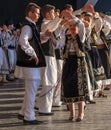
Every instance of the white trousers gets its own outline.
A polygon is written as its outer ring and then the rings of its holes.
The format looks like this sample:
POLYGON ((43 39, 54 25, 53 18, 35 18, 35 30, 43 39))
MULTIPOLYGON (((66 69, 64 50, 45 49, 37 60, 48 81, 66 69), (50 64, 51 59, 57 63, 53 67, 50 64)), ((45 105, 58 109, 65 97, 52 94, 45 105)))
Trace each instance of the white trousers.
POLYGON ((25 92, 24 99, 21 110, 20 110, 19 114, 20 114, 24 115, 24 119, 27 120, 31 121, 29 120, 35 120, 36 119, 34 109, 35 104, 35 100, 38 88, 40 84, 40 80, 26 79, 25 80, 25 92))
POLYGON ((43 83, 41 84, 43 85, 42 88, 39 99, 38 98, 38 102, 39 112, 46 113, 50 113, 52 108, 53 99, 55 88, 57 84, 57 68, 56 61, 55 57, 53 57, 45 56, 46 62, 46 67, 44 68, 42 68, 42 77, 43 75, 42 79, 43 83))
POLYGON ((57 86, 54 93, 53 102, 53 106, 60 106, 62 102, 61 101, 61 80, 62 72, 63 64, 63 60, 57 60, 57 82, 58 80, 57 86))
POLYGON ((53 99, 55 88, 56 87, 50 86, 46 86, 42 88, 42 92, 40 94, 40 98, 39 96, 38 102, 39 112, 44 113, 50 113, 52 108, 53 99))

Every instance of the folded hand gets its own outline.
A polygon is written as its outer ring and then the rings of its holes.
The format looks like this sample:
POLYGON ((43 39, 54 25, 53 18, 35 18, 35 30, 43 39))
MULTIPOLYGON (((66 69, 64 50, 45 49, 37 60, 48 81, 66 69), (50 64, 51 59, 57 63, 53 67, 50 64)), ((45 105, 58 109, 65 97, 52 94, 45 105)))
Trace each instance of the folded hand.
POLYGON ((36 64, 37 65, 39 61, 38 57, 33 56, 29 59, 30 60, 28 61, 35 60, 36 64))

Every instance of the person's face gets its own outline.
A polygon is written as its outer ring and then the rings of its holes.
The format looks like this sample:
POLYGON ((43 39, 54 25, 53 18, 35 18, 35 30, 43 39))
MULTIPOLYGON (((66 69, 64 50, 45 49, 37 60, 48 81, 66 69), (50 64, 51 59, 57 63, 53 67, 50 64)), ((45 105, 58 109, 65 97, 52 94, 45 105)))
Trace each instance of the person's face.
POLYGON ((20 29, 18 29, 16 30, 17 36, 20 36, 20 29))
POLYGON ((8 29, 13 30, 14 26, 15 25, 12 24, 8 25, 8 29))
POLYGON ((53 20, 55 17, 55 12, 53 8, 51 11, 47 13, 47 17, 49 20, 53 20))
POLYGON ((85 25, 86 27, 91 26, 92 22, 92 17, 87 15, 88 16, 84 16, 83 20, 84 19, 85 22, 86 20, 85 24, 86 23, 85 25))
POLYGON ((84 15, 84 20, 90 22, 91 22, 92 18, 91 16, 86 15, 85 17, 84 15))
POLYGON ((55 17, 58 17, 60 14, 57 10, 55 13, 55 17))
POLYGON ((73 13, 73 8, 71 7, 65 10, 67 10, 68 11, 72 13, 73 13))
POLYGON ((4 26, 2 27, 5 32, 7 30, 7 26, 6 25, 2 25, 4 26))
POLYGON ((34 12, 30 12, 30 17, 32 21, 37 22, 40 16, 40 9, 36 8, 34 12))
POLYGON ((13 32, 14 37, 15 36, 17 35, 16 30, 13 31, 13 32))
POLYGON ((71 23, 69 23, 69 29, 71 33, 71 35, 74 35, 78 34, 78 28, 77 24, 71 23))

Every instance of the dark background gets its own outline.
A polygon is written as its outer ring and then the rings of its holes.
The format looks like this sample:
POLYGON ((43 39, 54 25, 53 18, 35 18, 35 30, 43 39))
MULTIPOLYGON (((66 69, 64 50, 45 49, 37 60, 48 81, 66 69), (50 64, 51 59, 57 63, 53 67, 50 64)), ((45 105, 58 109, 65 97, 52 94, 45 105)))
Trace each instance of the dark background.
MULTIPOLYGON (((62 9, 65 4, 72 4, 72 5, 74 9, 78 9, 82 7, 86 2, 88 0, 1 0, 0 5, 0 22, 1 24, 5 23, 6 20, 10 18, 14 20, 15 23, 21 22, 23 19, 25 15, 25 11, 26 5, 30 2, 34 2, 38 4, 38 5, 42 7, 43 5, 47 4, 51 4, 55 6, 57 8, 62 9)), ((95 7, 95 10, 98 11, 106 12, 111 11, 111 1, 109 0, 99 0, 95 7)))
POLYGON ((0 22, 1 24, 5 23, 6 20, 11 18, 11 20, 12 18, 14 22, 17 23, 22 21, 25 15, 25 11, 26 5, 30 2, 34 2, 38 4, 38 5, 42 7, 43 5, 47 4, 51 4, 55 6, 57 8, 62 9, 64 5, 68 3, 68 4, 72 4, 75 9, 76 7, 76 0, 2 0, 1 4, 0 5, 0 22))

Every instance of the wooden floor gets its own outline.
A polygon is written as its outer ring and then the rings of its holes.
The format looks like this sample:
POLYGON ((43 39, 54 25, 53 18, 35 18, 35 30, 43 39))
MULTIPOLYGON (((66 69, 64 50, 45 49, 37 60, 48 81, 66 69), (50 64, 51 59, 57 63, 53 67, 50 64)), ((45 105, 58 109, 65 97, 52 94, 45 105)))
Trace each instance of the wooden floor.
MULTIPOLYGON (((106 90, 105 93, 109 97, 105 98, 95 98, 96 104, 87 104, 87 108, 85 111, 85 116, 82 122, 72 122, 68 121, 69 115, 69 111, 67 111, 66 106, 67 105, 63 105, 60 107, 56 108, 52 108, 52 110, 54 113, 54 115, 52 116, 39 116, 37 110, 36 111, 36 115, 37 119, 44 121, 46 123, 39 125, 23 125, 22 121, 17 119, 17 116, 18 112, 20 109, 23 98, 24 92, 24 85, 23 81, 19 80, 16 80, 16 81, 5 84, 4 85, 0 84, 0 130, 43 130, 111 130, 111 90, 106 90)), ((76 107, 76 114, 77 112, 77 105, 76 107)), ((40 91, 42 89, 39 89, 39 93, 40 91)))

